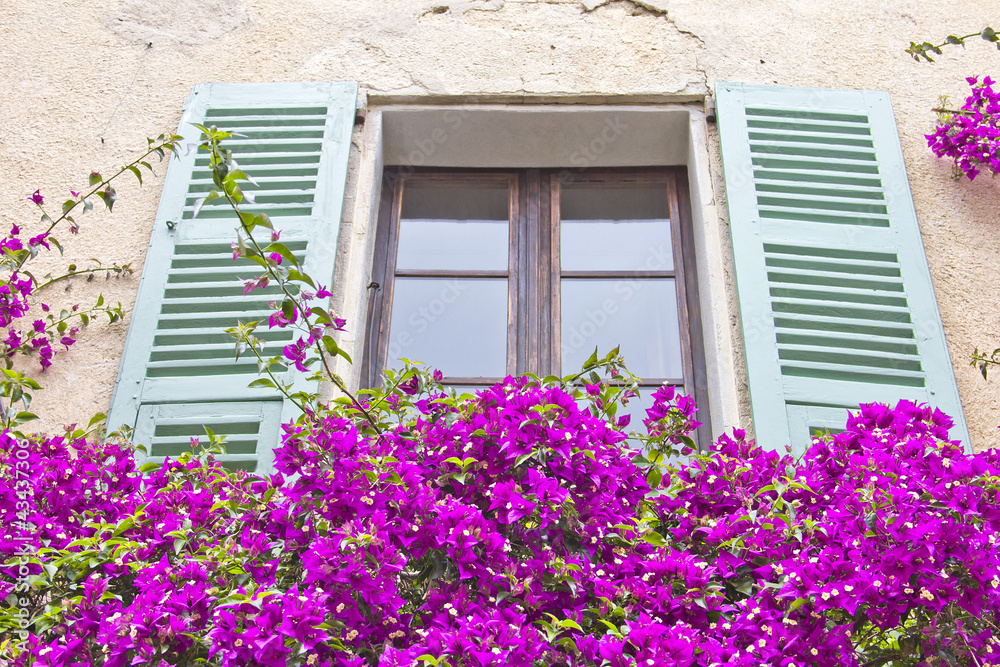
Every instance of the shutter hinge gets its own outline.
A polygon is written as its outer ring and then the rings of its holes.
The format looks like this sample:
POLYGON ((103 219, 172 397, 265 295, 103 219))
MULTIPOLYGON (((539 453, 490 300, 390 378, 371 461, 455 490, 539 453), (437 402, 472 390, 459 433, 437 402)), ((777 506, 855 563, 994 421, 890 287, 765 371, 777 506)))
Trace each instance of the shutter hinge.
POLYGON ((706 96, 704 100, 704 111, 706 118, 706 122, 711 123, 717 123, 717 118, 715 104, 711 96, 706 96))

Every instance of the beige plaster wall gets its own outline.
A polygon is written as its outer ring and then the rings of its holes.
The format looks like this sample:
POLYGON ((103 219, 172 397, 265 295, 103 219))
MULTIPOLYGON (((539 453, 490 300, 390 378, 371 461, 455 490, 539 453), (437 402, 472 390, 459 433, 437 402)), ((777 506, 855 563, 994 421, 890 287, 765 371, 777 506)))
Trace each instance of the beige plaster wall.
MULTIPOLYGON (((972 183, 951 180, 950 166, 930 155, 921 136, 932 128, 938 95, 965 96, 965 75, 998 73, 1000 52, 980 39, 965 49, 952 48, 933 65, 915 63, 902 51, 908 43, 1000 25, 1000 1, 858 0, 824 3, 813 0, 612 0, 298 0, 289 3, 270 0, 30 0, 0 4, 0 228, 15 222, 37 232, 37 215, 25 197, 37 188, 54 201, 81 185, 90 169, 112 170, 145 144, 143 138, 176 128, 182 103, 193 84, 205 81, 359 80, 363 90, 384 101, 458 95, 472 99, 597 96, 616 102, 699 99, 719 80, 888 90, 891 94, 924 241, 970 431, 977 448, 994 445, 1000 417, 1000 378, 985 384, 966 360, 973 347, 1000 347, 997 210, 1000 188, 986 176, 972 183)), ((144 186, 122 185, 114 214, 87 214, 79 237, 59 234, 69 250, 65 258, 45 257, 33 268, 38 275, 92 258, 131 264, 138 274, 131 278, 78 282, 45 298, 54 303, 92 303, 99 291, 131 309, 162 181, 154 178, 144 186)), ((46 387, 34 404, 49 430, 107 408, 128 324, 95 325, 40 379, 46 387)), ((345 212, 341 270, 359 270, 367 200, 355 201, 355 191, 370 175, 356 150, 345 212)), ((727 333, 735 343, 736 379, 742 377, 737 318, 733 309, 727 333)), ((717 139, 709 130, 709 157, 718 174, 717 139)), ((724 216, 724 192, 715 180, 716 206, 724 216)), ((749 420, 744 392, 740 421, 749 420)))

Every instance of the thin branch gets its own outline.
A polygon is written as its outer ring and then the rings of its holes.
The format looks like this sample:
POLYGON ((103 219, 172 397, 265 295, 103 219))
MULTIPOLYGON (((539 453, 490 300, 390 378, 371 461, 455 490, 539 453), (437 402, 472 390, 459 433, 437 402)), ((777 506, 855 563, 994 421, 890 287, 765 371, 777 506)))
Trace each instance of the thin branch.
MULTIPOLYGON (((113 271, 118 274, 127 273, 131 273, 131 268, 127 269, 124 267, 112 266, 114 267, 94 267, 89 269, 85 269, 73 271, 67 273, 51 279, 43 283, 36 285, 33 291, 37 292, 52 284, 80 275, 88 274, 93 275, 100 271, 113 271)), ((35 280, 32 275, 32 280, 35 280)))
MULTIPOLYGON (((304 307, 302 302, 291 293, 287 286, 287 281, 267 262, 264 250, 253 236, 252 231, 243 219, 238 203, 223 183, 221 190, 229 205, 236 214, 243 230, 259 256, 265 259, 264 267, 267 272, 278 284, 282 291, 295 308, 301 314, 308 326, 308 310, 304 307)), ((318 340, 314 344, 327 377, 339 390, 345 394, 355 407, 361 412, 376 431, 381 432, 374 418, 329 366, 325 352, 318 340)), ((213 160, 223 160, 218 148, 219 140, 211 139, 210 149, 212 153, 213 160)), ((283 391, 290 400, 291 396, 283 391)), ((299 407, 305 411, 301 405, 296 403, 299 407)))
MULTIPOLYGON (((63 220, 88 198, 94 195, 124 173, 140 165, 148 157, 154 153, 162 157, 166 150, 174 152, 176 140, 173 134, 170 138, 166 139, 155 145, 151 145, 149 149, 142 155, 126 165, 121 167, 112 177, 104 178, 88 192, 80 197, 58 217, 53 219, 44 214, 43 220, 49 218, 50 224, 43 234, 48 234, 63 220)), ((14 271, 19 270, 30 257, 26 255, 17 261, 14 271)))

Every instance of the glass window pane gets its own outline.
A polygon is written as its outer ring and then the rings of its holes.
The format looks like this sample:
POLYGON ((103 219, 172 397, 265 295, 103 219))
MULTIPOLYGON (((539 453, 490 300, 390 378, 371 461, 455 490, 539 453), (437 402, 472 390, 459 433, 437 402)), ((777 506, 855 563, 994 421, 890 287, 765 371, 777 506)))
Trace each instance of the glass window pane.
POLYGON ((629 369, 640 378, 682 378, 683 374, 675 283, 673 279, 562 279, 561 284, 561 345, 562 371, 564 375, 578 372, 596 346, 602 356, 618 345, 629 369))
POLYGON ((387 363, 388 367, 398 367, 400 357, 426 363, 451 377, 502 377, 506 374, 507 340, 507 279, 403 278, 395 278, 387 363))
POLYGON ((480 269, 507 270, 508 264, 509 229, 509 188, 506 182, 487 183, 409 183, 404 187, 396 265, 397 269, 434 269, 457 270, 480 269))
POLYGON ((611 185, 585 183, 562 186, 560 197, 560 239, 561 269, 566 270, 615 270, 646 271, 673 270, 673 265, 669 211, 666 187, 662 184, 619 184, 611 185))

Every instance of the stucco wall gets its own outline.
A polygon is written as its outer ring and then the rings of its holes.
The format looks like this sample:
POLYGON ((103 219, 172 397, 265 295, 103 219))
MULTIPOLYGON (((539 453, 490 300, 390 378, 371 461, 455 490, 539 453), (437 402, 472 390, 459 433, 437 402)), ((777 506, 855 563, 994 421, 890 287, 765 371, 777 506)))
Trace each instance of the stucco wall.
MULTIPOLYGON (((298 0, 292 4, 261 0, 107 0, 87 2, 35 0, 0 5, 0 221, 4 228, 15 222, 37 230, 37 215, 25 197, 38 188, 53 201, 80 185, 91 169, 111 170, 146 144, 143 138, 176 128, 182 103, 194 83, 206 81, 357 80, 374 103, 411 102, 430 97, 465 96, 470 100, 530 101, 575 96, 619 102, 696 100, 708 93, 716 79, 890 91, 929 264, 969 426, 976 448, 994 445, 1000 417, 1000 378, 986 384, 967 360, 973 347, 1000 348, 996 300, 1000 285, 996 211, 1000 190, 987 176, 972 183, 952 180, 950 166, 928 153, 922 135, 931 129, 939 94, 964 98, 966 75, 996 73, 1000 52, 981 40, 948 51, 934 64, 917 64, 903 50, 910 40, 936 39, 1000 23, 1000 2, 925 0, 817 2, 813 0, 657 0, 600 2, 596 0, 394 0, 298 0)), ((68 249, 66 258, 47 257, 33 267, 38 275, 92 258, 130 264, 138 271, 132 278, 76 282, 47 301, 91 304, 99 291, 131 308, 162 182, 162 178, 122 186, 114 214, 87 214, 78 238, 60 234, 68 249)), ((93 326, 41 379, 46 388, 33 405, 50 429, 107 409, 128 323, 93 326)), ((338 268, 342 285, 358 284, 364 263, 368 200, 354 200, 374 172, 355 150, 338 268)), ((719 334, 733 345, 735 387, 741 386, 742 362, 730 271, 725 268, 731 316, 719 334)), ((708 141, 717 211, 725 215, 716 135, 710 127, 708 141)), ((737 412, 745 423, 749 413, 744 392, 737 412)), ((351 295, 340 291, 340 302, 350 312, 351 295)), ((354 135, 359 149, 367 135, 359 128, 354 135)))

